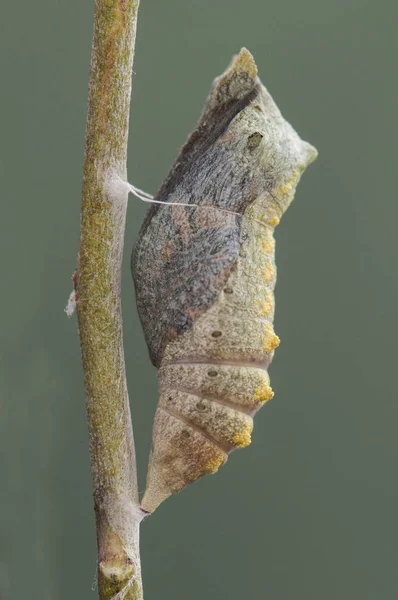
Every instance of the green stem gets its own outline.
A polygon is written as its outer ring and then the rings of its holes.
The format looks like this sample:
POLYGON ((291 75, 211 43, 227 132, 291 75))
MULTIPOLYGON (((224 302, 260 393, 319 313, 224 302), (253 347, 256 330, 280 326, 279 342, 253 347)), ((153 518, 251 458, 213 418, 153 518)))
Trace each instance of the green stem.
POLYGON ((142 600, 142 590, 139 551, 139 523, 142 517, 138 504, 135 452, 125 372, 120 295, 120 283, 128 189, 116 185, 117 179, 126 180, 127 145, 132 71, 138 7, 139 0, 96 0, 87 121, 81 220, 81 238, 78 267, 75 279, 76 300, 85 384, 98 548, 99 594, 101 600, 142 600))

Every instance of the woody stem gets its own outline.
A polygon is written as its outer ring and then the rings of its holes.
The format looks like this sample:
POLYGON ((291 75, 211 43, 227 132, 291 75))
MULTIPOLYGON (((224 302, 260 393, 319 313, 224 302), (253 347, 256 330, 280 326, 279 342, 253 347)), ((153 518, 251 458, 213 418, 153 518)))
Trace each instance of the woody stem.
POLYGON ((78 268, 75 279, 76 300, 84 375, 90 446, 92 477, 98 548, 98 572, 99 594, 101 600, 142 600, 142 589, 139 550, 139 524, 142 514, 138 506, 136 462, 125 371, 120 296, 121 265, 122 259, 128 190, 114 186, 111 175, 126 181, 127 144, 132 71, 139 0, 96 0, 86 133, 81 221, 81 235, 78 268))

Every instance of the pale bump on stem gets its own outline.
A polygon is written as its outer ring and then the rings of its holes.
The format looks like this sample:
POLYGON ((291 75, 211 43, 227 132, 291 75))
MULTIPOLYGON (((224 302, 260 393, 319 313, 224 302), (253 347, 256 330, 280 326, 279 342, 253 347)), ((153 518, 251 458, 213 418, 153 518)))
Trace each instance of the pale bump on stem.
POLYGON ((144 514, 139 507, 135 453, 125 371, 120 296, 121 269, 128 191, 111 185, 111 173, 116 172, 121 179, 126 179, 127 144, 133 61, 139 0, 96 0, 88 103, 81 216, 81 235, 78 268, 74 278, 76 303, 84 374, 91 460, 91 465, 98 550, 98 578, 99 596, 101 600, 139 600, 143 599, 139 550, 139 524, 144 514))

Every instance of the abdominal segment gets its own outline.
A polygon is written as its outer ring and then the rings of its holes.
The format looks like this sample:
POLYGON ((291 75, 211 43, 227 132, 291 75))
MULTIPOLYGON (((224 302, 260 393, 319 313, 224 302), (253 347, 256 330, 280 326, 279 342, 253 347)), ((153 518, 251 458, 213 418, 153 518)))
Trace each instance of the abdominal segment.
POLYGON ((254 414, 273 396, 267 369, 280 340, 273 331, 275 271, 273 229, 245 217, 242 222, 242 240, 240 256, 225 286, 216 302, 194 322, 192 328, 166 346, 159 372, 159 404, 156 411, 146 493, 141 505, 150 513, 167 497, 207 473, 214 473, 226 462, 229 452, 250 445, 254 414))

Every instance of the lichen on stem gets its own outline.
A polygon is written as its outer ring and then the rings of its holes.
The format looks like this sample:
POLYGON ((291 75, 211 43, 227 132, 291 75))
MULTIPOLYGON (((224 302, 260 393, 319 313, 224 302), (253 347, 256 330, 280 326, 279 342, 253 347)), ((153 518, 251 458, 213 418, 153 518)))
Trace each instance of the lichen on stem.
POLYGON ((120 282, 128 190, 112 185, 112 178, 116 173, 122 180, 126 179, 127 144, 132 72, 138 7, 139 0, 96 0, 87 119, 81 216, 81 235, 78 268, 74 278, 85 385, 98 549, 98 571, 99 595, 101 600, 142 600, 142 589, 139 550, 139 523, 143 515, 138 504, 137 477, 133 436, 125 372, 120 295, 120 282))

